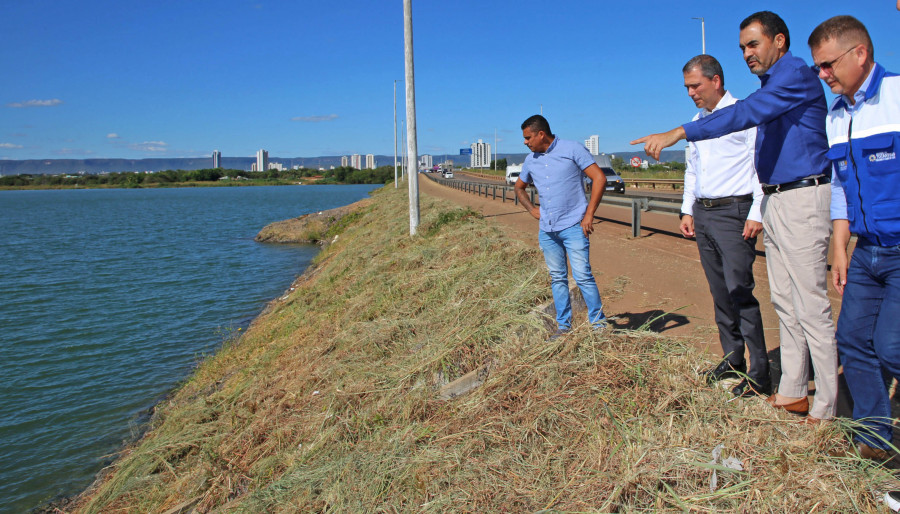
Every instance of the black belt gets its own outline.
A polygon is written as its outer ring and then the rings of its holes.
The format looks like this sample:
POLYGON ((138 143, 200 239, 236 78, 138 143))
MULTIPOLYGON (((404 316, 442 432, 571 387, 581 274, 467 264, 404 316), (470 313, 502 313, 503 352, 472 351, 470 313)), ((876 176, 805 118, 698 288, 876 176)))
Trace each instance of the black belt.
POLYGON ((812 186, 831 183, 830 177, 820 176, 776 185, 762 185, 762 189, 765 195, 770 195, 774 193, 812 186))
POLYGON ((746 202, 752 202, 754 197, 753 194, 746 194, 748 195, 733 196, 709 199, 703 198, 697 198, 696 202, 706 207, 714 207, 728 205, 735 203, 746 202))

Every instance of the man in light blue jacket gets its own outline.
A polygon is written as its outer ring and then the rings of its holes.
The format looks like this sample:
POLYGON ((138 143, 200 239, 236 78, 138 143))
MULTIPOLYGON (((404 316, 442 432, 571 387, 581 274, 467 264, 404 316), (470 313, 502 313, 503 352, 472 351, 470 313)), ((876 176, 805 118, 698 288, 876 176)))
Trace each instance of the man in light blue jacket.
POLYGON ((900 76, 889 72, 874 61, 874 48, 865 26, 852 16, 836 16, 825 21, 812 32, 808 41, 816 71, 832 92, 838 94, 828 113, 826 127, 830 148, 828 156, 833 164, 831 215, 833 221, 834 253, 831 281, 843 297, 837 332, 838 350, 846 381, 853 399, 853 418, 861 424, 857 437, 859 455, 887 461, 892 437, 891 407, 886 384, 893 377, 900 377, 900 157, 900 76), (851 232, 859 236, 849 264, 847 250, 851 232))

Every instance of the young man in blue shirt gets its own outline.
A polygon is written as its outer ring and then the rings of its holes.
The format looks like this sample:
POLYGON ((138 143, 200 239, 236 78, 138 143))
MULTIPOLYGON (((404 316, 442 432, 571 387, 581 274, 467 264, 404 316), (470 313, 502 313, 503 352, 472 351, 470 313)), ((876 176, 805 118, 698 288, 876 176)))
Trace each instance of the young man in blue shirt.
POLYGON ((521 173, 514 186, 518 200, 529 213, 540 222, 539 241, 551 278, 551 287, 556 310, 557 336, 571 329, 572 315, 569 295, 567 257, 572 269, 572 274, 586 303, 589 323, 599 330, 607 325, 598 288, 592 273, 589 260, 589 236, 593 231, 594 214, 601 200, 606 184, 606 177, 585 147, 575 142, 561 139, 551 133, 548 121, 542 116, 534 115, 521 124, 525 145, 533 152, 526 157, 521 173), (525 189, 532 182, 539 192, 540 208, 532 203, 525 189), (590 201, 585 198, 582 175, 587 175, 592 181, 590 201))
POLYGON ((892 377, 900 377, 900 159, 897 154, 900 149, 900 76, 889 72, 874 61, 874 48, 865 26, 852 16, 836 16, 820 24, 810 35, 808 42, 818 75, 837 97, 829 110, 826 127, 830 146, 828 155, 834 167, 831 207, 834 235, 833 285, 844 296, 837 331, 837 343, 845 378, 853 400, 853 418, 859 422, 861 430, 856 434, 859 455, 887 461, 892 437, 892 417, 887 385, 892 377), (852 231, 859 236, 849 264, 847 248, 852 231))
POLYGON ((827 297, 827 256, 831 233, 829 217, 831 164, 826 156, 828 149, 825 127, 826 104, 823 90, 815 74, 804 61, 789 52, 790 38, 785 22, 775 13, 764 11, 749 15, 740 25, 740 46, 750 71, 760 77, 761 87, 746 98, 703 118, 668 131, 634 140, 632 144, 645 143, 645 152, 657 159, 662 149, 684 139, 691 141, 707 140, 757 125, 756 162, 758 177, 766 196, 762 203, 765 248, 772 301, 780 318, 781 377, 778 392, 767 400, 774 406, 801 415, 809 413, 806 422, 813 423, 834 417, 837 392, 837 355, 830 301, 827 297), (811 410, 807 399, 810 356, 815 370, 815 400, 811 410))

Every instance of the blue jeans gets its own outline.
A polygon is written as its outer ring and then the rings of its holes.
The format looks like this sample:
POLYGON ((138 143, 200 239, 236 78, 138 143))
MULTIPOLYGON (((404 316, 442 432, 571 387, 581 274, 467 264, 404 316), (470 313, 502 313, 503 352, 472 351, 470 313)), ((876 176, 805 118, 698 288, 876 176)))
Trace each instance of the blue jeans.
POLYGON ((900 246, 880 247, 860 238, 853 253, 847 276, 836 336, 841 365, 853 400, 853 419, 863 424, 855 439, 876 448, 886 448, 892 439, 891 408, 887 384, 891 376, 900 378, 900 246))
POLYGON ((584 234, 579 223, 564 230, 553 232, 539 231, 539 242, 550 274, 552 290, 557 316, 557 322, 559 330, 568 330, 571 326, 572 315, 569 294, 567 256, 572 268, 572 274, 584 298, 588 311, 588 319, 594 325, 604 320, 600 294, 591 270, 589 259, 589 239, 584 234))

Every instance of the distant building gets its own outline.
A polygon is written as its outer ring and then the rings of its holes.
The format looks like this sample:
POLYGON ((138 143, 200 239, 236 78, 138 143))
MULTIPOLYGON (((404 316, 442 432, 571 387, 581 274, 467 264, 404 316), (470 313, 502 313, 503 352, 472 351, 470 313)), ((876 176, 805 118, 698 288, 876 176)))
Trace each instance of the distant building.
POLYGON ((368 154, 365 156, 366 162, 366 169, 375 169, 375 163, 374 154, 368 154))
POLYGON ((347 167, 349 164, 349 160, 348 156, 342 156, 341 159, 341 167, 347 167))
POLYGON ((351 167, 355 168, 356 169, 362 169, 362 164, 361 155, 359 154, 353 154, 351 157, 351 167))
POLYGON ((488 143, 484 143, 482 139, 479 139, 478 141, 470 146, 472 152, 470 156, 470 167, 475 168, 486 168, 490 167, 491 161, 491 145, 488 143))
POLYGON ((273 162, 268 164, 267 169, 270 170, 284 171, 284 168, 283 163, 275 162, 273 162))
POLYGON ((593 155, 599 155, 599 135, 591 135, 585 142, 585 146, 589 151, 593 155))
POLYGON ((251 172, 255 172, 258 171, 257 164, 258 163, 254 162, 251 165, 251 172))
POLYGON ((433 156, 425 154, 420 157, 419 167, 429 170, 433 168, 433 156))
POLYGON ((265 149, 260 149, 256 155, 256 171, 263 171, 268 170, 268 153, 265 149))
POLYGON ((221 168, 221 152, 217 150, 215 150, 212 155, 213 164, 212 168, 215 169, 221 168))

